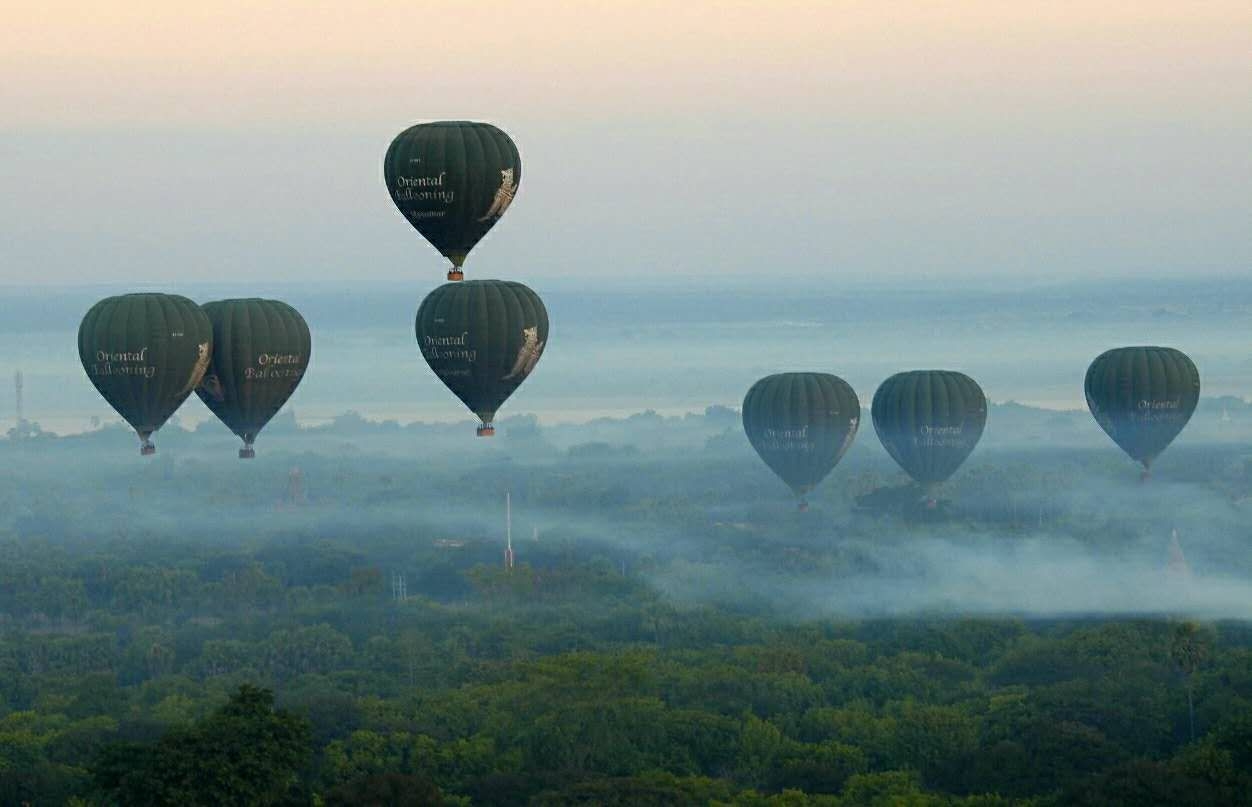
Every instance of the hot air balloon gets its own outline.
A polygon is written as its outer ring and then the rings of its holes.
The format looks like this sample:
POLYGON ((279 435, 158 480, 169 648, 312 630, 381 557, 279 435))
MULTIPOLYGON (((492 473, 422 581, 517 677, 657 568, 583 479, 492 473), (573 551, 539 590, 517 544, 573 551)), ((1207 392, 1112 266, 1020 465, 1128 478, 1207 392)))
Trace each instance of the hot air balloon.
POLYGON ((253 445, 259 432, 286 402, 302 380, 310 358, 311 340, 307 324, 295 309, 282 301, 257 299, 231 299, 204 304, 203 308, 212 324, 213 334, 212 361, 196 391, 202 402, 245 443, 238 453, 240 458, 255 457, 253 445))
POLYGON ((413 227, 454 264, 447 275, 449 281, 462 280, 462 266, 470 250, 483 238, 510 206, 521 182, 521 164, 518 149, 508 135, 491 124, 461 121, 423 123, 406 129, 391 142, 384 159, 384 177, 393 202, 413 227))
POLYGON ((208 318, 198 305, 183 296, 152 293, 111 296, 98 302, 85 315, 80 325, 78 341, 81 361, 90 380, 103 397, 135 430, 141 441, 141 454, 147 456, 156 452, 149 436, 159 429, 199 383, 211 359, 212 328, 208 318))
POLYGON ((1090 410, 1101 427, 1129 456, 1143 465, 1143 480, 1150 476, 1151 463, 1185 427, 1199 402, 1200 380, 1197 368, 1188 356, 1174 348, 1145 346, 1117 348, 1103 353, 1092 362, 1085 376, 1085 396, 1090 410))
POLYGON ((934 490, 955 472, 975 447, 984 429, 987 413, 987 404, 982 390, 974 380, 959 372, 938 370, 901 372, 885 380, 875 393, 871 410, 875 431, 890 456, 925 490, 928 506, 935 506, 934 490))
POLYGON ((476 280, 442 285, 428 295, 417 310, 415 325, 416 337, 423 356, 439 378, 482 421, 476 432, 482 437, 494 434, 493 419, 497 410, 534 369, 548 341, 549 322, 545 307, 537 294, 521 283, 495 280, 476 280))
POLYGON ((762 459, 792 490, 799 499, 800 510, 808 509, 804 496, 826 477, 843 456, 855 438, 861 414, 859 401, 853 389, 843 379, 827 373, 794 372, 771 375, 758 380, 749 390, 744 398, 742 414, 744 429, 750 442, 762 459))

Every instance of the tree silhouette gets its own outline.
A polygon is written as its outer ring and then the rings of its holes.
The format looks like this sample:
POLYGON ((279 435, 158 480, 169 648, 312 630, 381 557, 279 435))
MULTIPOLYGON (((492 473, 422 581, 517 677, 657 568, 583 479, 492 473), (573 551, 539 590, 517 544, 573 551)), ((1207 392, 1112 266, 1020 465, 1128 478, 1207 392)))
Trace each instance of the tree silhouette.
POLYGON ((92 771, 97 787, 122 804, 144 807, 162 805, 270 805, 279 803, 296 782, 298 771, 311 753, 311 732, 307 720, 273 708, 273 692, 245 684, 219 710, 189 728, 170 732, 153 745, 131 743, 108 746, 92 771))

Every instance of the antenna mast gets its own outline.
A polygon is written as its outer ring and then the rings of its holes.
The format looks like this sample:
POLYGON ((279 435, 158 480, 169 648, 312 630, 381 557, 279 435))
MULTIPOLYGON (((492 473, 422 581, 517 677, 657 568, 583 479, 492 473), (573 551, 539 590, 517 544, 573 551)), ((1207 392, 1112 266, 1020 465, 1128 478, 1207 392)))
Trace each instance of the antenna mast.
POLYGON ((19 429, 24 426, 25 422, 24 413, 24 402, 23 398, 24 382, 23 373, 19 370, 15 372, 14 378, 16 402, 16 413, 17 425, 19 429))
POLYGON ((511 542, 511 493, 506 490, 506 537, 505 566, 507 570, 512 570, 514 566, 514 554, 511 542))
POLYGON ((303 503, 305 498, 302 470, 298 467, 294 467, 289 471, 288 498, 288 503, 293 506, 297 506, 303 503))

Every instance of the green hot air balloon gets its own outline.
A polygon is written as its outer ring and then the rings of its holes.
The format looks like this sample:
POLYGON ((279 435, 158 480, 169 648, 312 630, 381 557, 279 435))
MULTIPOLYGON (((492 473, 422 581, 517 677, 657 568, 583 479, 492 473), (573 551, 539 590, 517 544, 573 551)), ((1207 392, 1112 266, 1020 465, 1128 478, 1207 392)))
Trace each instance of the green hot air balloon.
POLYGON ((1085 376, 1085 396, 1090 410, 1101 427, 1128 455, 1144 466, 1143 478, 1148 479, 1152 462, 1185 427, 1197 406, 1200 392, 1200 378, 1197 368, 1188 356, 1174 348, 1145 346, 1117 348, 1103 353, 1092 362, 1085 376))
POLYGON ((245 443, 239 452, 240 458, 254 458, 253 444, 259 432, 287 401, 301 381, 310 360, 311 342, 309 329, 301 315, 291 306, 281 301, 258 299, 231 299, 204 304, 203 308, 212 324, 214 346, 210 365, 196 391, 203 403, 245 443))
POLYGON ((406 129, 391 142, 384 159, 385 182, 395 205, 416 230, 453 263, 447 280, 462 280, 462 264, 471 249, 483 238, 510 206, 521 182, 521 162, 517 147, 507 134, 491 124, 459 121, 418 124, 406 129))
POLYGON ((166 422, 199 383, 210 361, 212 348, 212 327, 203 309, 183 296, 152 293, 111 296, 96 303, 85 315, 80 325, 78 342, 81 361, 90 380, 103 397, 135 430, 141 440, 141 455, 156 453, 149 437, 166 422))
POLYGON ((496 411, 534 369, 548 341, 549 322, 545 307, 537 294, 521 283, 495 280, 479 280, 441 285, 428 295, 418 308, 415 325, 416 337, 423 356, 439 378, 482 422, 478 429, 480 437, 494 434, 492 423, 496 411))
POLYGON ((973 450, 983 432, 987 415, 986 399, 979 385, 968 376, 955 371, 929 370, 899 373, 885 380, 875 393, 871 410, 875 431, 890 456, 926 491, 928 506, 935 506, 934 489, 953 474, 973 450))
POLYGON ((771 375, 758 380, 749 390, 744 399, 742 413, 744 429, 752 446, 764 461, 794 492, 802 510, 808 507, 803 497, 826 477, 843 456, 855 438, 861 415, 860 403, 853 389, 842 379, 827 373, 798 372, 771 375))

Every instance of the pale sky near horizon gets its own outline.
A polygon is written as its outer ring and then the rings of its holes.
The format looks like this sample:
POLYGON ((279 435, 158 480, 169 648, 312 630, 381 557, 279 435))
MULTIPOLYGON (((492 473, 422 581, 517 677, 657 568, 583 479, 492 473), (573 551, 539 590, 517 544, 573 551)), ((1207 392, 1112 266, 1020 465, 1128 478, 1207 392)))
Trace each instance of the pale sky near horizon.
POLYGON ((1244 2, 792 2, 266 2, 47 1, 0 7, 0 284, 150 283, 417 280, 425 287, 441 280, 444 261, 394 212, 381 181, 381 157, 391 136, 412 122, 446 118, 490 119, 512 134, 523 154, 524 178, 517 202, 466 264, 469 277, 657 279, 678 271, 692 280, 789 272, 842 282, 868 278, 905 279, 1146 276, 1252 272, 1252 5, 1244 2))

